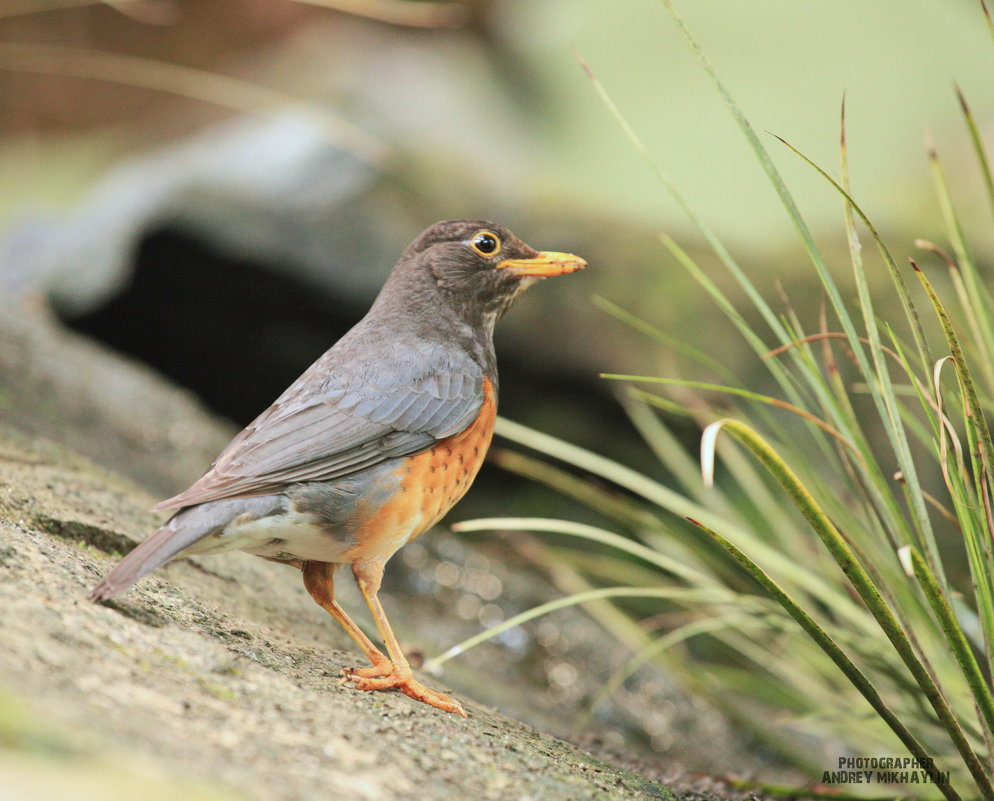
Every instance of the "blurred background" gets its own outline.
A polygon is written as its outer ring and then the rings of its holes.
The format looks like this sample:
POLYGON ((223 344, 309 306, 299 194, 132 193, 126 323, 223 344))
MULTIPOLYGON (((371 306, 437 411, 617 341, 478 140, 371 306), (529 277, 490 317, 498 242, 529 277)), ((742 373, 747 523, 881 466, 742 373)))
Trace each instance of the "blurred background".
MULTIPOLYGON (((621 412, 601 371, 711 378, 639 336, 590 300, 595 294, 727 361, 740 376, 764 381, 762 368, 700 289, 663 249, 657 235, 667 233, 710 265, 699 235, 624 135, 578 62, 582 56, 641 138, 649 152, 766 293, 779 285, 803 315, 817 308, 820 290, 781 206, 700 65, 660 3, 643 0, 469 0, 460 3, 387 0, 7 0, 0 7, 0 288, 7 299, 44 299, 66 325, 154 367, 196 394, 215 412, 243 426, 363 314, 402 248, 425 226, 446 217, 498 219, 536 248, 577 252, 589 261, 587 272, 534 288, 501 326, 502 414, 663 478, 651 454, 621 412)), ((841 100, 845 92, 853 192, 903 260, 916 237, 940 238, 926 149, 933 142, 958 190, 959 214, 981 236, 972 243, 985 263, 994 241, 953 84, 962 88, 985 137, 994 117, 991 40, 975 1, 769 1, 707 0, 681 5, 687 22, 768 146, 807 218, 848 286, 840 198, 814 171, 763 131, 780 135, 836 174, 841 100)), ((569 502, 490 467, 455 516, 501 513, 583 516, 569 502)), ((549 706, 568 700, 578 677, 564 667, 549 706)), ((652 748, 674 748, 674 739, 657 720, 652 748)), ((713 279, 735 300, 741 292, 716 269, 713 279)), ((676 421, 690 449, 696 445, 697 427, 676 421)), ((406 562, 416 570, 428 556, 414 549, 406 562)), ((491 590, 465 617, 475 624, 491 590)), ((888 280, 881 269, 871 279, 886 291, 888 280)), ((436 574, 456 587, 459 574, 436 574)))
MULTIPOLYGON (((402 247, 429 223, 449 217, 499 219, 537 247, 581 252, 593 266, 586 274, 533 291, 501 328, 506 414, 610 450, 612 438, 599 435, 597 370, 659 372, 673 367, 586 300, 597 292, 663 329, 707 345, 728 335, 695 284, 666 258, 655 236, 663 230, 693 252, 699 240, 601 103, 576 59, 582 55, 665 171, 765 290, 777 279, 802 307, 810 280, 789 222, 717 96, 661 5, 647 0, 433 3, 398 0, 313 0, 308 2, 141 0, 13 0, 0 9, 0 216, 3 280, 9 291, 39 290, 69 324, 155 365, 238 423, 247 422, 365 309, 402 247)), ((925 143, 931 137, 966 202, 963 218, 986 214, 952 86, 961 85, 982 127, 992 114, 990 42, 975 2, 751 4, 716 1, 687 4, 686 19, 756 127, 783 136, 834 173, 841 98, 847 92, 853 190, 877 225, 897 246, 937 235, 925 143)), ((810 168, 764 133, 807 218, 827 245, 843 243, 839 198, 810 168)), ((737 340, 727 344, 730 364, 745 356, 737 340)))

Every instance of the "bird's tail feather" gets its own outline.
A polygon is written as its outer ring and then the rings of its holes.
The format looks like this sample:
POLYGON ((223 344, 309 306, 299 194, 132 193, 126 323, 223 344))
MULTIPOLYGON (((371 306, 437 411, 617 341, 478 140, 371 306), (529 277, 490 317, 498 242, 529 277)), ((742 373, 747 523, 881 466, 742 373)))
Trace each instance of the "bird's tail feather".
MULTIPOLYGON (((90 593, 89 598, 95 601, 105 600, 121 592, 158 567, 209 535, 223 530, 232 520, 245 516, 252 519, 286 512, 289 503, 284 495, 268 495, 260 497, 227 499, 190 506, 182 509, 128 554, 90 593)), ((241 547, 233 541, 220 550, 241 547)))
POLYGON ((174 516, 165 524, 154 532, 123 558, 102 580, 89 594, 89 599, 95 601, 105 600, 121 592, 189 546, 210 532, 210 528, 188 524, 186 509, 174 516))

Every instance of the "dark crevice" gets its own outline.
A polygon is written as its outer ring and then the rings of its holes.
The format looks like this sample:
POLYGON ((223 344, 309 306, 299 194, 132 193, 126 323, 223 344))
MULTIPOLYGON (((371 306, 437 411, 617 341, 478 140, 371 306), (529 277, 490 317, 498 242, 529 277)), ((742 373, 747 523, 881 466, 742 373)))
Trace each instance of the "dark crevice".
POLYGON ((79 542, 85 543, 107 554, 118 557, 131 551, 135 546, 135 542, 123 534, 79 521, 61 519, 45 515, 35 515, 35 523, 40 529, 52 535, 79 542))
POLYGON ((171 621, 156 614, 146 605, 140 605, 117 599, 105 599, 99 602, 102 606, 109 608, 139 623, 156 628, 160 628, 165 626, 171 621))
POLYGON ((118 294, 87 314, 63 319, 71 327, 147 363, 199 395, 209 407, 241 424, 246 424, 273 401, 301 372, 360 317, 364 310, 266 266, 229 257, 198 238, 173 229, 162 229, 147 235, 138 248, 130 281, 118 294))

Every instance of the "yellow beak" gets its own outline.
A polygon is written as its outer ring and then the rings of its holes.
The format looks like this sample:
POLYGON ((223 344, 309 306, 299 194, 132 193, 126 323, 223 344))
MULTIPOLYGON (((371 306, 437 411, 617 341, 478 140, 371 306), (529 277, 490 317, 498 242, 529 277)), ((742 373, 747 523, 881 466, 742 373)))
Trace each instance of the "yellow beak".
POLYGON ((556 252, 540 252, 536 257, 528 259, 507 259, 498 263, 497 267, 501 269, 507 269, 519 276, 526 276, 546 278, 571 273, 583 269, 586 265, 586 261, 572 254, 556 252))

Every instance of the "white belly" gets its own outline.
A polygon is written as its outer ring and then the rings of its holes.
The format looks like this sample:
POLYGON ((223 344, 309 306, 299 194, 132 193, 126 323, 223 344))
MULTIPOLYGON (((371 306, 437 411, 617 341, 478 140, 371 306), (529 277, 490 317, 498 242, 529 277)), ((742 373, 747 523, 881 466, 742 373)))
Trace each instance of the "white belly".
POLYGON ((236 519, 220 531, 204 538, 185 551, 189 554, 210 554, 234 550, 240 550, 260 556, 288 559, 292 558, 330 562, 339 562, 349 545, 320 527, 313 516, 292 511, 281 515, 272 515, 242 522, 236 519))

